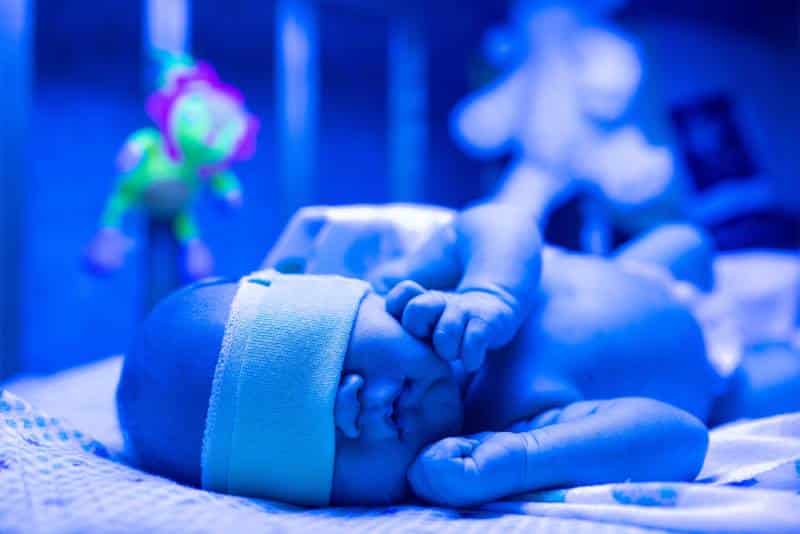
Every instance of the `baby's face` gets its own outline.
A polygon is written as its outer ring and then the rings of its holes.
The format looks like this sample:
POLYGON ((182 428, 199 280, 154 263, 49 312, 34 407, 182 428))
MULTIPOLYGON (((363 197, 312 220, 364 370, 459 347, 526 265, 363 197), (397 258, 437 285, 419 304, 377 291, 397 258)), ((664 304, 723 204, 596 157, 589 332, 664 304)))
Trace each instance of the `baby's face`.
POLYGON ((401 500, 407 493, 406 473, 411 462, 425 445, 460 431, 463 411, 458 385, 450 366, 436 355, 430 347, 409 335, 395 319, 385 311, 385 300, 370 292, 364 299, 357 317, 337 394, 335 410, 336 438, 336 455, 332 500, 334 504, 378 504, 401 500))

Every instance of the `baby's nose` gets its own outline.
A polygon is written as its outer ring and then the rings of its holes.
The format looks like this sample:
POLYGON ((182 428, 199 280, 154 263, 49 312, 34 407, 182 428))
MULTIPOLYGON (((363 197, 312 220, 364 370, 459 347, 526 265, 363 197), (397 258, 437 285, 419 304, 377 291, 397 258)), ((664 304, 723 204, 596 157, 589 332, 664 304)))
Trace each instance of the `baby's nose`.
POLYGON ((391 410, 395 400, 398 398, 402 390, 403 383, 398 380, 377 380, 367 385, 362 394, 362 401, 364 410, 373 410, 384 409, 391 410))

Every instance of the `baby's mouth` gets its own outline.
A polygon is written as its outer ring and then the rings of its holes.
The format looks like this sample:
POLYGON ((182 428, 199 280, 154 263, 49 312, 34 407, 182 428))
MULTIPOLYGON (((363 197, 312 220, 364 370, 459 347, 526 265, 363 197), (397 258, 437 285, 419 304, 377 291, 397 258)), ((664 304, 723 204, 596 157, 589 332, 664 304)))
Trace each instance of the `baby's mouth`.
POLYGON ((409 381, 405 380, 397 391, 397 392, 389 405, 389 410, 387 414, 390 424, 394 427, 398 439, 402 441, 404 437, 404 428, 401 421, 401 410, 405 408, 405 401, 407 397, 411 386, 409 381))
POLYGON ((403 384, 394 382, 387 382, 367 386, 363 389, 361 397, 361 408, 358 418, 358 425, 363 434, 370 439, 380 439, 401 438, 401 434, 399 421, 401 413, 401 401, 404 391, 403 384))

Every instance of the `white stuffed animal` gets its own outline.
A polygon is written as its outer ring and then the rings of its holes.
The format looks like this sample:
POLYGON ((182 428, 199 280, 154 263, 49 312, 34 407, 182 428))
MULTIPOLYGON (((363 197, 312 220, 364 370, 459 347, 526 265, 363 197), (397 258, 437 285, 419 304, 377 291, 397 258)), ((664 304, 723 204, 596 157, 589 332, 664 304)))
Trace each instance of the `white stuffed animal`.
POLYGON ((630 223, 631 208, 659 202, 671 191, 674 173, 672 154, 665 147, 652 147, 634 124, 619 124, 639 86, 643 74, 640 56, 635 46, 605 19, 622 2, 610 0, 582 1, 519 0, 513 13, 513 35, 505 44, 513 41, 521 51, 509 72, 497 82, 468 97, 456 107, 452 117, 452 130, 458 142, 469 154, 479 157, 491 157, 510 152, 513 158, 497 194, 498 199, 518 203, 523 202, 540 216, 543 227, 554 209, 580 191, 589 192, 588 217, 583 240, 586 248, 594 252, 604 252, 608 247, 608 228, 615 211, 622 211, 630 223))

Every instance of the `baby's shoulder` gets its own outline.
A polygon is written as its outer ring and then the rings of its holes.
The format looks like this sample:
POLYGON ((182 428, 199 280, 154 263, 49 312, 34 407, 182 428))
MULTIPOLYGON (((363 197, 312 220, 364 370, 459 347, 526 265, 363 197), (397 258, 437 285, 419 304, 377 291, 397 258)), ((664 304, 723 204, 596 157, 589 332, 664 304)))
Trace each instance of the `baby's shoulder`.
POLYGON ((536 358, 539 367, 572 379, 585 398, 606 398, 610 396, 646 396, 677 404, 702 418, 707 410, 709 386, 713 381, 713 372, 708 362, 702 330, 693 313, 657 280, 628 271, 614 261, 575 255, 564 255, 545 267, 542 303, 537 318, 529 322, 526 329, 527 342, 520 357, 536 358), (692 384, 692 392, 699 398, 690 400, 685 387, 676 388, 675 384, 692 384))
POLYGON ((592 332, 600 328, 605 330, 618 328, 636 322, 637 318, 648 317, 670 311, 680 314, 688 312, 682 304, 676 301, 666 286, 658 281, 626 270, 614 261, 599 257, 550 251, 544 255, 541 298, 541 319, 545 328, 553 332, 563 330, 571 332, 578 330, 592 332))

